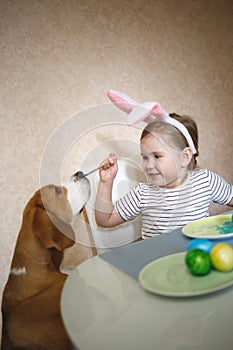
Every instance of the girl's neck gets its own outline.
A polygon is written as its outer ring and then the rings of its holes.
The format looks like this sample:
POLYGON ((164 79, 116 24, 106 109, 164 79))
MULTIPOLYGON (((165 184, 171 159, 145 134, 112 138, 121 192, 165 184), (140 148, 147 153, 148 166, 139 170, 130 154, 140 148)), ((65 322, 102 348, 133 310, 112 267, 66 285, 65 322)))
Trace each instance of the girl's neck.
POLYGON ((165 185, 165 186, 162 187, 165 189, 174 189, 178 187, 179 187, 185 183, 188 177, 188 171, 186 171, 186 172, 176 179, 170 183, 165 185))

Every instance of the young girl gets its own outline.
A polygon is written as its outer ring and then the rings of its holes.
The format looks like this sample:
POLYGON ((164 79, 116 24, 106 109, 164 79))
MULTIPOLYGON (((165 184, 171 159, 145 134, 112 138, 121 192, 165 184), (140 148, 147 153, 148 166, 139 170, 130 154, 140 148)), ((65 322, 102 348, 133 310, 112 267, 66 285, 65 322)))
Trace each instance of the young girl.
POLYGON ((214 202, 224 205, 233 206, 233 187, 222 178, 213 172, 203 169, 198 169, 196 159, 198 155, 198 133, 196 124, 190 117, 173 114, 169 116, 173 118, 172 123, 160 121, 153 121, 145 127, 141 135, 140 144, 143 167, 148 183, 140 183, 122 198, 112 204, 112 188, 114 179, 117 173, 117 157, 112 153, 108 156, 111 166, 103 168, 99 171, 100 179, 98 187, 95 209, 95 218, 98 225, 104 227, 112 227, 133 219, 140 214, 142 218, 142 238, 150 237, 182 227, 192 221, 209 216, 209 205, 214 202))

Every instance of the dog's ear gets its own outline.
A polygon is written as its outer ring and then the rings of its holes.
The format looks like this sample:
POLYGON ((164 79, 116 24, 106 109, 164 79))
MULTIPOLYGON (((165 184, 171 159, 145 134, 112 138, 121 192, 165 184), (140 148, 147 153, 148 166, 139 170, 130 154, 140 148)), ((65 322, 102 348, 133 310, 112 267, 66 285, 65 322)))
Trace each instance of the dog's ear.
POLYGON ((54 248, 61 251, 73 245, 74 243, 74 234, 71 226, 59 220, 54 217, 50 217, 44 208, 38 207, 35 211, 34 215, 33 224, 33 231, 35 235, 39 240, 44 247, 48 249, 50 248, 54 248))

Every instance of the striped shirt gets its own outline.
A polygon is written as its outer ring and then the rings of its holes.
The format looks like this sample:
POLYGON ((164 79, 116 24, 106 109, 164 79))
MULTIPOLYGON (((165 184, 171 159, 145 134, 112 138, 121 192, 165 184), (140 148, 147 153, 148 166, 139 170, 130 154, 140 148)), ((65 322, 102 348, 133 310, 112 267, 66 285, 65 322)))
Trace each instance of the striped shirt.
POLYGON ((169 189, 158 187, 145 183, 140 183, 127 194, 115 202, 115 207, 116 211, 125 221, 133 219, 139 215, 142 217, 142 237, 144 238, 171 231, 175 229, 183 226, 192 221, 209 216, 209 207, 211 203, 216 203, 224 205, 229 203, 233 196, 233 187, 220 176, 208 170, 200 169, 199 170, 189 171, 187 179, 181 186, 173 189, 169 189))

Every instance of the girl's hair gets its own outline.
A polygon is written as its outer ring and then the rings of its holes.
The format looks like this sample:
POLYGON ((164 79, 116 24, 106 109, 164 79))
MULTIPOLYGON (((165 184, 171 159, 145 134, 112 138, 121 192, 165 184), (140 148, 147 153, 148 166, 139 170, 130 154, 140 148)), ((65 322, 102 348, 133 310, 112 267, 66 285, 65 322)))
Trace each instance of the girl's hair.
MULTIPOLYGON (((169 137, 172 143, 180 149, 184 149, 186 147, 190 147, 186 139, 182 133, 177 128, 170 124, 166 123, 162 121, 157 121, 157 120, 150 123, 146 126, 142 132, 140 140, 141 140, 149 134, 154 132, 169 137)), ((185 115, 181 116, 175 113, 171 113, 169 116, 175 119, 184 125, 188 131, 192 139, 197 152, 198 153, 194 154, 189 165, 189 169, 195 169, 197 166, 197 156, 199 155, 198 146, 198 131, 196 122, 190 117, 185 115)))

